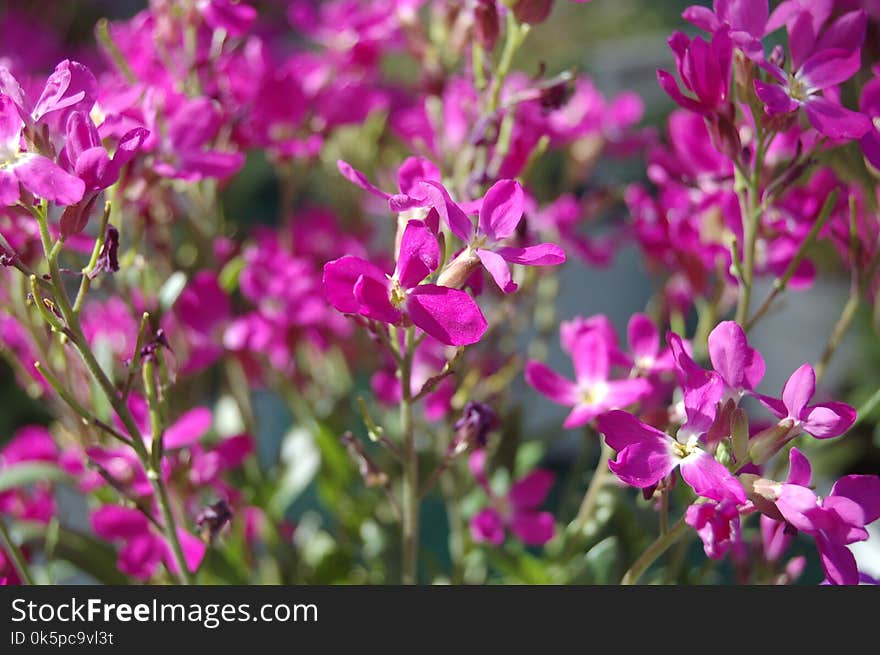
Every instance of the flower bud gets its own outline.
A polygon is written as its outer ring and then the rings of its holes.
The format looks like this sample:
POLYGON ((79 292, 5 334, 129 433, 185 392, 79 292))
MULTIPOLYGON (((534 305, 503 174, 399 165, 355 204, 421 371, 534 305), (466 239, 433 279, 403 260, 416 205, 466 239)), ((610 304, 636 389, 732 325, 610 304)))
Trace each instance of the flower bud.
POLYGON ((749 429, 747 416, 742 408, 737 408, 733 413, 731 419, 731 439, 733 456, 738 464, 742 464, 748 456, 749 440, 749 429))
POLYGON ((517 0, 512 8, 515 17, 519 23, 537 24, 545 21, 549 16, 552 9, 553 0, 517 0))
POLYGON ((760 432, 752 438, 748 451, 748 455, 753 463, 760 466, 765 463, 774 455, 797 433, 793 431, 794 423, 793 419, 784 419, 777 424, 760 432))
POLYGON ((443 270, 437 280, 437 285, 453 288, 461 288, 466 282, 470 276, 480 266, 480 260, 478 256, 469 249, 465 249, 443 270))
POLYGON ((477 40, 483 48, 487 51, 493 50, 497 42, 500 32, 500 24, 498 12, 495 0, 479 0, 474 10, 474 31, 477 40))
POLYGON ((210 543, 214 541, 224 526, 231 522, 234 514, 226 501, 222 499, 202 509, 196 518, 196 523, 202 531, 202 537, 205 542, 210 543))
POLYGON ((497 416, 494 410, 488 405, 470 400, 464 408, 461 418, 454 424, 455 434, 450 447, 450 453, 457 454, 468 447, 477 449, 486 447, 488 434, 495 426, 497 422, 497 416))

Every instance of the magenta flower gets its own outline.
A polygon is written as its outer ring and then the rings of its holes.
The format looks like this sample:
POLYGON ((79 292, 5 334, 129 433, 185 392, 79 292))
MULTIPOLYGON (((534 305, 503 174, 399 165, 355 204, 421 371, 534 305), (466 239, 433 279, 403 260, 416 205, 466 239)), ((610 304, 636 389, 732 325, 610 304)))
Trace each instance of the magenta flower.
POLYGON ((749 346, 745 333, 739 324, 733 321, 724 321, 714 328, 708 338, 708 345, 710 360, 715 371, 719 374, 725 385, 725 395, 738 401, 745 392, 754 390, 764 377, 765 365, 763 358, 759 352, 749 346))
POLYGON ((439 170, 429 159, 419 157, 409 157, 400 166, 397 177, 399 193, 391 194, 381 190, 370 182, 364 173, 354 168, 342 159, 337 162, 337 166, 341 174, 354 184, 389 203, 389 207, 396 212, 400 212, 417 207, 424 207, 427 203, 425 189, 420 183, 428 181, 439 183, 443 180, 439 170))
POLYGON ((764 36, 769 16, 769 4, 767 0, 714 0, 712 9, 698 5, 687 7, 681 16, 697 27, 713 34, 723 30, 729 30, 732 43, 753 58, 763 55, 760 39, 764 36))
POLYGON ((695 98, 684 95, 672 75, 664 70, 657 70, 659 84, 674 102, 685 109, 703 115, 711 114, 722 110, 727 102, 731 78, 732 42, 727 30, 721 29, 714 33, 711 42, 706 42, 700 35, 691 40, 683 32, 676 32, 669 38, 669 44, 675 56, 679 76, 686 89, 694 94, 695 98))
POLYGON ((397 264, 393 275, 388 276, 380 268, 360 257, 346 256, 327 263, 324 268, 324 288, 328 300, 339 312, 358 315, 384 323, 403 325, 408 320, 442 343, 449 345, 468 345, 478 342, 487 328, 486 320, 473 298, 464 291, 433 284, 421 284, 439 265, 439 246, 433 233, 424 221, 410 220, 404 232, 397 264))
POLYGON ((434 183, 428 193, 440 215, 449 226, 452 232, 467 245, 467 250, 459 257, 468 258, 473 255, 477 257, 504 293, 511 293, 518 287, 512 280, 509 263, 533 266, 545 266, 563 264, 566 256, 559 246, 549 243, 525 247, 507 247, 502 244, 514 235, 524 213, 524 195, 521 185, 514 180, 501 180, 493 185, 487 192, 480 205, 478 226, 475 228, 472 222, 461 209, 449 200, 448 195, 441 185, 434 183))
POLYGON ((875 77, 864 85, 860 98, 860 109, 872 122, 871 128, 860 138, 860 146, 866 159, 874 169, 880 170, 880 75, 880 67, 875 67, 875 77))
POLYGON ((822 93, 848 80, 859 70, 861 62, 861 47, 864 40, 866 16, 862 11, 847 13, 826 29, 818 42, 812 24, 813 16, 805 11, 790 25, 789 34, 792 73, 788 74, 776 64, 766 62, 761 66, 774 78, 775 84, 754 80, 756 93, 765 106, 766 113, 771 116, 792 113, 802 108, 812 126, 823 135, 836 139, 858 139, 871 129, 871 122, 865 115, 847 109, 822 93))
POLYGON ((470 526, 471 535, 475 542, 480 543, 487 542, 498 547, 504 542, 506 530, 509 530, 524 543, 531 546, 542 546, 553 538, 555 531, 554 519, 550 512, 539 511, 538 507, 544 502, 555 481, 555 475, 548 470, 536 469, 513 483, 505 497, 499 497, 492 492, 485 474, 485 463, 486 453, 483 448, 472 453, 469 459, 469 465, 473 474, 490 499, 491 506, 480 511, 471 519, 470 526))
POLYGON ((672 350, 667 347, 661 351, 660 346, 660 335, 654 322, 645 314, 637 313, 630 318, 627 330, 628 342, 632 359, 632 365, 638 372, 657 373, 674 370, 675 364, 672 350))
POLYGON ((712 501, 692 504, 687 508, 685 522, 695 530, 702 540, 706 556, 712 559, 723 559, 730 550, 742 546, 742 536, 740 526, 740 516, 737 504, 729 500, 716 503, 712 501))
POLYGON ((66 130, 67 136, 64 153, 70 166, 83 181, 87 191, 96 191, 107 188, 117 181, 122 167, 134 157, 149 134, 145 128, 133 128, 121 138, 111 159, 102 143, 97 130, 91 118, 83 112, 73 112, 68 119, 66 130))
POLYGON ((571 352, 576 378, 574 382, 560 375, 541 362, 535 361, 528 362, 525 369, 525 380, 535 389, 554 402, 573 408, 563 424, 563 428, 574 428, 584 425, 606 411, 631 405, 650 393, 652 389, 651 383, 642 378, 615 380, 610 379, 611 367, 611 345, 601 330, 593 329, 578 334, 573 341, 571 352))
POLYGON ((216 149, 211 145, 221 128, 223 117, 215 102, 208 98, 197 98, 180 102, 168 116, 159 158, 154 165, 154 170, 161 176, 193 182, 206 178, 214 178, 223 179, 237 172, 244 163, 245 158, 243 153, 216 149))
POLYGON ((854 422, 857 416, 855 409, 846 403, 832 402, 808 405, 815 393, 816 378, 814 369, 809 363, 805 363, 795 371, 784 385, 781 400, 760 394, 754 394, 767 408, 781 420, 779 425, 787 427, 787 431, 782 439, 783 443, 805 432, 819 439, 833 438, 846 432, 854 422))
MULTIPOLYGON (((136 509, 113 505, 106 505, 93 512, 91 518, 93 528, 98 536, 109 541, 122 543, 117 560, 117 567, 124 573, 142 581, 149 580, 154 574, 159 564, 163 563, 174 575, 180 572, 170 546, 163 537, 159 535, 146 516, 136 509)), ((177 530, 188 568, 192 573, 197 570, 206 550, 204 543, 183 528, 177 530)))
POLYGON ((700 446, 699 439, 691 437, 685 443, 642 422, 634 416, 624 411, 614 410, 599 417, 597 423, 599 432, 605 435, 606 443, 618 452, 616 458, 609 462, 609 467, 624 483, 639 488, 653 487, 679 467, 682 478, 693 488, 697 495, 720 502, 728 500, 741 505, 748 500, 742 485, 730 472, 709 453, 700 446))
POLYGON ((811 474, 809 462, 797 449, 791 449, 792 472, 797 465, 798 471, 794 476, 790 471, 788 483, 776 483, 764 480, 755 483, 763 496, 774 502, 776 508, 788 524, 814 538, 827 579, 832 584, 854 585, 859 583, 859 573, 855 559, 847 545, 866 540, 870 537, 864 527, 880 518, 880 477, 869 475, 848 475, 837 481, 828 496, 820 498, 809 487, 811 474))
POLYGON ((724 393, 724 383, 720 375, 712 371, 707 371, 695 363, 685 347, 685 343, 677 334, 670 332, 667 336, 667 341, 675 359, 680 382, 683 392, 683 405, 685 421, 677 433, 677 438, 684 443, 696 443, 706 435, 715 421, 718 405, 724 393))
POLYGON ((83 181, 65 171, 54 162, 48 158, 36 153, 22 151, 21 145, 24 123, 13 100, 5 94, 0 94, 0 205, 7 206, 16 204, 21 197, 19 184, 32 194, 60 205, 72 205, 82 198, 85 188, 83 181))

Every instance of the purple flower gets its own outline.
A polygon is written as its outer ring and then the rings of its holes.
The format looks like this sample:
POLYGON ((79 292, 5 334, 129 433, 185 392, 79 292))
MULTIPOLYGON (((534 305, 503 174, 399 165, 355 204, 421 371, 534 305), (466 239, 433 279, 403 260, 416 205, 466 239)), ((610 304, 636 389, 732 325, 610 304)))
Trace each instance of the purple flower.
POLYGON ((811 125, 821 134, 834 139, 858 139, 871 129, 871 122, 865 115, 847 109, 820 92, 832 89, 850 78, 859 70, 861 62, 861 47, 864 40, 866 16, 863 11, 847 13, 830 26, 817 41, 813 26, 813 16, 805 11, 789 26, 789 36, 792 74, 788 74, 776 64, 766 62, 761 65, 776 82, 766 83, 759 79, 755 80, 755 89, 769 116, 788 114, 803 109, 811 125))
POLYGON ((552 401, 573 408, 563 424, 566 429, 582 426, 608 410, 628 406, 650 393, 652 389, 651 383, 642 378, 615 380, 610 379, 612 345, 601 329, 591 329, 578 334, 570 345, 576 380, 572 381, 560 375, 541 362, 535 361, 528 362, 525 369, 525 378, 530 385, 552 401))
POLYGON ((835 482, 829 495, 823 498, 817 496, 809 487, 811 474, 809 462, 796 448, 791 450, 792 471, 798 466, 797 476, 790 473, 788 482, 783 483, 761 480, 755 483, 756 491, 775 504, 777 510, 788 524, 800 531, 813 537, 828 581, 832 584, 854 585, 859 583, 859 574, 855 558, 847 546, 855 542, 867 540, 869 535, 864 527, 880 518, 880 477, 869 475, 848 475, 835 482))
POLYGON ((85 188, 83 181, 65 171, 50 159, 37 153, 22 151, 21 144, 24 123, 14 101, 8 95, 0 94, 0 205, 9 206, 17 203, 20 198, 19 184, 32 194, 60 205, 70 205, 76 203, 82 198, 85 188))
POLYGON ((606 443, 617 452, 616 458, 609 462, 609 467, 624 483, 639 488, 652 487, 679 467, 682 477, 698 495, 720 502, 727 500, 743 505, 747 499, 742 485, 721 463, 701 447, 697 438, 692 437, 683 442, 642 422, 634 416, 624 411, 614 410, 599 417, 597 423, 599 431, 605 435, 606 443))
POLYGON ((814 369, 809 363, 805 363, 792 374, 783 387, 781 400, 760 394, 755 394, 759 401, 781 420, 779 424, 787 429, 783 439, 783 443, 804 432, 818 439, 826 439, 838 436, 846 432, 854 422, 857 416, 855 409, 849 405, 841 402, 831 402, 808 405, 815 393, 816 378, 814 369))
MULTIPOLYGON (((122 546, 118 555, 117 566, 122 572, 139 580, 146 581, 152 577, 161 562, 175 575, 180 572, 170 547, 164 538, 157 533, 145 515, 136 509, 113 505, 106 505, 92 513, 91 522, 96 534, 107 541, 121 542, 122 546)), ((189 571, 196 572, 206 550, 203 542, 182 528, 178 528, 177 532, 189 571)))
POLYGON ((410 220, 404 232, 397 264, 393 275, 389 276, 372 263, 359 257, 347 256, 328 262, 324 268, 324 288, 328 300, 340 312, 359 315, 384 323, 402 325, 407 319, 442 343, 449 345, 470 345, 480 340, 487 327, 486 320, 474 300, 464 291, 433 284, 421 284, 439 265, 439 245, 429 226, 424 221, 410 220))
POLYGON ((733 548, 742 546, 742 536, 740 526, 740 516, 737 504, 728 500, 718 503, 714 502, 696 503, 688 507, 685 517, 686 523, 696 530, 703 543, 706 556, 712 559, 722 559, 733 548))
POLYGON ((762 356, 758 351, 750 347, 742 327, 734 321, 724 321, 714 328, 708 338, 708 347, 710 360, 715 371, 719 374, 725 385, 725 396, 739 400, 745 392, 754 390, 760 383, 764 376, 765 364, 762 356))
POLYGON ((659 373, 674 370, 675 362, 671 349, 667 348, 660 350, 660 335, 653 321, 646 314, 636 313, 630 319, 627 330, 628 340, 633 366, 639 372, 659 373))
POLYGON ((162 142, 160 156, 154 166, 155 172, 162 176, 193 182, 206 178, 226 178, 238 171, 244 163, 244 153, 214 149, 211 145, 220 130, 223 118, 219 109, 209 97, 183 100, 169 113, 165 130, 156 133, 164 133, 165 138, 162 142))
POLYGON ((674 356, 681 386, 683 390, 683 406, 686 419, 676 437, 684 443, 695 443, 704 437, 712 426, 716 417, 718 405, 724 395, 724 383, 720 375, 713 371, 707 371, 696 364, 688 353, 684 342, 677 334, 670 332, 667 336, 667 341, 674 356))
POLYGON ((713 34, 723 30, 729 30, 732 43, 754 58, 763 54, 760 39, 764 36, 769 16, 769 4, 767 0, 714 0, 712 9, 698 5, 687 7, 681 16, 697 27, 713 34))
MULTIPOLYGON (((866 83, 862 90, 859 107, 862 112, 872 120, 872 127, 860 138, 860 145, 865 158, 874 169, 880 170, 880 76, 875 76, 872 80, 866 83)), ((875 67, 875 74, 880 75, 880 67, 875 67)))
POLYGON ((409 157, 400 166, 397 177, 399 193, 391 194, 381 190, 370 182, 364 173, 354 168, 342 159, 337 162, 337 166, 341 174, 354 184, 389 203, 389 207, 396 212, 400 212, 417 207, 425 207, 427 203, 425 190, 420 183, 428 181, 441 182, 442 177, 438 168, 428 159, 420 157, 409 157))
POLYGON ((505 534, 508 529, 524 543, 533 546, 542 546, 553 538, 555 531, 554 519, 550 512, 539 511, 538 507, 544 502, 555 481, 555 476, 551 471, 540 469, 534 470, 513 483, 505 497, 499 497, 492 492, 485 474, 486 451, 482 449, 474 452, 469 459, 469 465, 473 474, 490 499, 492 505, 480 511, 471 519, 470 528, 472 537, 476 543, 487 542, 499 547, 505 540, 505 534))
POLYGON ((694 94, 695 98, 684 95, 672 75, 664 70, 657 70, 659 84, 676 103, 685 109, 703 115, 712 114, 723 110, 728 100, 731 75, 732 51, 733 45, 727 30, 721 29, 714 33, 711 42, 707 42, 699 36, 691 40, 683 32, 676 32, 669 38, 669 44, 675 56, 679 76, 686 89, 694 94))
MULTIPOLYGON (((427 194, 433 205, 455 235, 468 246, 458 257, 456 261, 470 261, 476 256, 503 292, 510 293, 516 290, 517 286, 512 280, 509 263, 533 266, 545 266, 563 264, 566 256, 559 246, 549 243, 525 247, 515 247, 503 246, 504 242, 513 237, 524 214, 524 196, 522 188, 518 182, 509 179, 496 182, 487 192, 480 206, 478 224, 476 228, 461 208, 451 202, 445 189, 439 183, 425 183, 427 194)), ((452 270, 456 265, 455 261, 449 266, 452 270)))

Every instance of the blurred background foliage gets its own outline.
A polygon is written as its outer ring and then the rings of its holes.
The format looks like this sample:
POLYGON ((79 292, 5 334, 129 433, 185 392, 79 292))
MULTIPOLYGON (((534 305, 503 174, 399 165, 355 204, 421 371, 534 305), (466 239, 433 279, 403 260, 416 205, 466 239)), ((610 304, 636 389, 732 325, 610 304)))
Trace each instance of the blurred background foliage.
MULTIPOLYGON (((364 437, 365 430, 335 416, 316 426, 295 418, 282 397, 266 391, 254 391, 254 411, 259 420, 260 457, 264 467, 282 466, 282 487, 272 499, 295 522, 303 561, 275 562, 266 579, 320 582, 378 582, 395 579, 384 567, 396 548, 368 515, 375 508, 374 490, 365 490, 336 436, 347 428, 364 437), (339 539, 339 535, 356 535, 356 542, 339 539), (316 441, 302 436, 304 426, 316 441), (326 541, 331 532, 337 543, 326 541)), ((656 69, 673 65, 666 41, 674 29, 692 30, 679 18, 687 0, 595 0, 586 6, 557 1, 551 20, 532 32, 514 67, 535 74, 542 65, 551 73, 567 69, 588 73, 606 95, 633 89, 645 100, 645 124, 660 130, 673 105, 656 84, 656 69)), ((498 458, 507 458, 515 475, 540 462, 560 476, 549 504, 555 513, 572 514, 568 490, 581 488, 599 449, 596 441, 560 429, 562 413, 517 380, 498 458)), ((757 345, 769 362, 765 389, 776 391, 796 366, 815 357, 844 303, 847 280, 832 277, 813 290, 787 299, 784 310, 773 315, 755 333, 757 345)), ((641 310, 654 289, 634 249, 625 247, 609 270, 593 270, 572 262, 561 274, 557 318, 606 312, 622 334, 629 315, 641 310)), ((631 492, 610 489, 604 496, 598 518, 612 521, 592 534, 588 554, 577 562, 572 582, 614 583, 657 532, 655 513, 640 499, 634 503, 631 492)), ((293 165, 287 179, 295 182, 295 204, 331 205, 344 215, 355 211, 362 194, 339 179, 333 162, 343 152, 355 163, 372 160, 383 128, 381 117, 357 128, 346 129, 313 166, 293 165)), ((827 388, 839 387, 838 397, 861 407, 880 387, 880 348, 870 311, 864 308, 826 379, 827 388)), ((279 180, 262 154, 249 154, 247 166, 223 192, 226 216, 245 233, 258 223, 275 223, 285 202, 279 180)), ((73 49, 93 43, 92 27, 99 18, 119 19, 134 15, 145 3, 130 0, 25 2, 5 1, 1 5, 49 17, 73 49)), ((810 442, 809 447, 820 477, 826 481, 847 473, 880 473, 880 409, 875 408, 842 443, 810 442)), ((528 583, 555 581, 553 543, 546 552, 524 548, 488 549, 489 580, 528 583)), ((684 540, 645 581, 732 582, 736 576, 727 562, 716 567, 703 556, 699 539, 684 540)), ((448 507, 434 494, 426 499, 422 517, 426 580, 450 567, 448 507)), ((0 363, 0 444, 20 425, 50 421, 42 405, 16 386, 11 370, 0 363)), ((603 162, 583 186, 646 180, 642 162, 603 162)), ((528 180, 538 197, 551 197, 563 187, 560 162, 546 156, 528 180)), ((235 571, 235 554, 211 552, 212 569, 226 571, 226 581, 245 581, 247 572, 235 571)), ((807 555, 811 564, 801 580, 813 583, 821 577, 814 550, 806 539, 796 544, 796 553, 807 555)), ((369 379, 364 375, 353 380, 348 418, 357 414, 353 398, 369 395, 369 379)), ((562 370, 566 365, 553 332, 547 362, 562 370)), ((465 514, 481 500, 479 493, 460 499, 465 514)), ((406 153, 383 151, 390 167, 406 153)), ((395 76, 412 74, 402 65, 392 64, 395 76)), ((465 571, 452 579, 469 580, 465 571)), ((866 555, 876 566, 877 553, 866 555)))

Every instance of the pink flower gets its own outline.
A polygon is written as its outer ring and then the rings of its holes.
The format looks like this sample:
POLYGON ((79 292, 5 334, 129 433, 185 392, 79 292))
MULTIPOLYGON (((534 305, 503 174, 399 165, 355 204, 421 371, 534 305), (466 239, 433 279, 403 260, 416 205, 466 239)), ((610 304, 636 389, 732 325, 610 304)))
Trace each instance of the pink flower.
POLYGON ((347 256, 327 263, 324 268, 324 288, 328 299, 337 310, 385 323, 402 325, 407 319, 442 343, 449 345, 470 345, 480 340, 487 327, 486 321, 476 303, 465 291, 432 284, 421 284, 439 265, 439 247, 435 236, 425 222, 413 220, 408 223, 403 235, 397 265, 393 275, 389 276, 370 262, 359 257, 347 256))
POLYGON ((762 66, 777 83, 767 83, 757 79, 754 84, 757 95, 764 104, 769 116, 792 113, 802 107, 810 123, 821 134, 834 139, 858 139, 871 129, 871 122, 865 115, 847 109, 820 92, 833 88, 852 77, 860 68, 861 50, 866 28, 866 14, 862 11, 851 12, 842 16, 817 39, 813 26, 814 16, 805 10, 789 26, 789 36, 792 74, 788 74, 777 65, 767 62, 762 66))
POLYGON ((718 29, 708 43, 701 37, 696 37, 692 40, 681 32, 675 32, 669 40, 669 45, 675 55, 679 76, 686 89, 692 92, 697 98, 692 98, 683 94, 673 76, 664 70, 657 70, 659 84, 678 105, 690 111, 700 114, 711 114, 722 110, 727 102, 730 85, 732 54, 732 43, 729 33, 723 29, 718 29))
POLYGON ((867 540, 869 535, 864 527, 880 518, 880 477, 869 475, 848 475, 837 481, 828 496, 820 498, 809 487, 811 474, 809 462, 797 449, 791 449, 790 458, 792 464, 788 482, 782 483, 763 480, 755 483, 756 490, 773 503, 786 522, 798 530, 813 537, 828 581, 832 584, 854 585, 859 583, 859 573, 855 559, 847 546, 855 542, 867 540))
POLYGON ((633 368, 640 372, 659 373, 674 370, 675 363, 671 348, 660 349, 660 335, 653 321, 646 314, 636 313, 629 319, 627 332, 633 368))
POLYGON ((760 353, 749 346, 744 330, 735 321, 723 321, 714 328, 708 338, 709 357, 714 369, 720 376, 724 383, 726 396, 731 397, 738 401, 745 392, 754 390, 760 383, 765 371, 765 363, 760 353))
MULTIPOLYGON (((113 505, 105 505, 92 513, 91 520, 94 531, 101 538, 122 544, 117 561, 118 568, 124 573, 142 581, 149 580, 154 574, 159 564, 163 563, 174 575, 180 572, 170 546, 151 524, 147 517, 136 509, 113 505)), ((190 573, 197 570, 206 550, 204 543, 184 529, 178 527, 177 532, 190 573)))
POLYGON ((679 467, 682 477, 698 495, 720 502, 727 500, 743 505, 747 499, 742 485, 729 471, 701 446, 698 439, 692 437, 683 442, 642 422, 629 413, 619 410, 615 410, 601 415, 597 422, 598 430, 605 435, 606 443, 618 452, 616 458, 609 462, 609 467, 624 483, 639 488, 647 488, 655 485, 679 467))
POLYGON ((468 217, 458 206, 451 202, 445 189, 437 182, 426 185, 428 196, 439 213, 454 234, 468 247, 459 257, 465 260, 476 255, 503 293, 511 293, 518 287, 513 281, 508 263, 536 266, 546 266, 562 264, 565 260, 565 254, 558 245, 547 243, 525 247, 509 247, 502 244, 513 236, 524 214, 524 195, 521 185, 514 180, 501 180, 493 185, 487 192, 479 208, 479 221, 476 228, 468 217))
POLYGON ((65 171, 49 158, 33 152, 25 152, 21 150, 22 131, 25 125, 15 104, 9 96, 0 93, 0 205, 7 206, 17 203, 20 198, 19 183, 32 194, 60 205, 72 205, 82 198, 85 188, 83 181, 65 171))
POLYGON ((513 483, 505 497, 498 497, 492 492, 485 474, 485 465, 486 453, 483 448, 472 453, 469 459, 469 465, 473 474, 490 499, 491 506, 480 511, 471 519, 470 528, 472 537, 476 543, 487 542, 498 547, 505 541, 505 534, 508 529, 525 544, 533 546, 542 546, 553 538, 555 531, 554 519, 551 513, 536 509, 544 502, 554 483, 556 477, 549 470, 537 469, 513 483))
POLYGON ((535 361, 528 362, 525 369, 525 379, 531 386, 554 402, 573 407, 563 425, 566 429, 582 426, 608 410, 628 406, 650 393, 652 389, 650 382, 642 378, 610 380, 612 348, 607 336, 600 329, 591 329, 578 334, 571 345, 571 352, 575 373, 575 382, 560 375, 541 362, 535 361))
POLYGON ((441 182, 442 178, 439 170, 434 163, 425 158, 417 157, 409 157, 400 166, 397 177, 399 193, 393 194, 382 191, 370 182, 364 173, 354 168, 342 159, 337 162, 337 166, 341 174, 354 184, 380 198, 387 200, 392 211, 400 212, 417 207, 424 207, 427 203, 424 189, 420 183, 426 181, 441 182))
POLYGON ((846 432, 854 422, 857 416, 855 409, 849 405, 841 402, 831 402, 808 405, 815 392, 816 378, 814 368, 806 362, 794 372, 783 387, 781 400, 760 394, 754 394, 788 429, 782 442, 787 441, 804 432, 818 439, 826 439, 838 436, 846 432))
POLYGON ((686 512, 685 519, 688 525, 695 529, 702 540, 706 556, 712 559, 723 559, 731 549, 743 546, 740 524, 740 516, 737 504, 728 499, 719 503, 713 502, 698 503, 690 505, 686 512))
POLYGON ((875 169, 880 170, 880 120, 880 72, 880 67, 875 67, 875 77, 865 84, 861 93, 859 106, 861 111, 872 120, 871 128, 861 137, 860 145, 866 159, 875 169))

